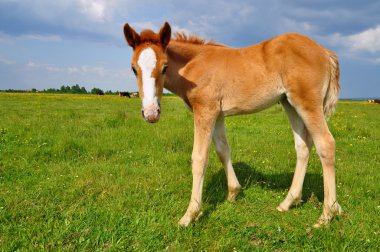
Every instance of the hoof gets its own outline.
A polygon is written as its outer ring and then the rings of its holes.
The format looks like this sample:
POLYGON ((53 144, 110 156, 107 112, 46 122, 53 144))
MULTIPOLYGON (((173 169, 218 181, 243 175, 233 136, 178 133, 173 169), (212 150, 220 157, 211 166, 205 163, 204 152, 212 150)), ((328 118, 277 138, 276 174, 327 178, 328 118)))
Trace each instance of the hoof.
POLYGON ((233 189, 231 188, 229 188, 228 192, 227 201, 231 202, 235 202, 236 201, 236 197, 239 193, 241 191, 241 187, 239 184, 239 186, 233 189))
POLYGON ((322 214, 318 220, 313 226, 315 228, 321 228, 321 227, 329 225, 329 224, 334 217, 337 216, 341 215, 343 212, 343 211, 341 207, 338 203, 333 203, 335 204, 331 207, 328 207, 326 210, 325 208, 322 214))
POLYGON ((186 213, 180 220, 178 223, 179 226, 184 227, 188 227, 189 225, 192 221, 198 221, 199 219, 203 214, 203 213, 201 210, 199 213, 195 214, 190 214, 186 213))
POLYGON ((320 228, 324 226, 327 226, 330 222, 330 220, 319 218, 317 222, 312 226, 315 228, 320 228))
POLYGON ((188 227, 188 226, 191 222, 191 218, 188 216, 186 215, 182 217, 178 223, 179 226, 184 227, 188 227))
POLYGON ((301 196, 297 197, 292 197, 290 193, 290 197, 288 193, 288 195, 283 202, 282 202, 278 205, 277 210, 280 212, 285 212, 289 210, 292 207, 298 204, 303 202, 303 199, 302 201, 301 196))
POLYGON ((279 207, 278 205, 276 209, 280 212, 285 212, 289 210, 287 209, 285 209, 279 205, 279 207))

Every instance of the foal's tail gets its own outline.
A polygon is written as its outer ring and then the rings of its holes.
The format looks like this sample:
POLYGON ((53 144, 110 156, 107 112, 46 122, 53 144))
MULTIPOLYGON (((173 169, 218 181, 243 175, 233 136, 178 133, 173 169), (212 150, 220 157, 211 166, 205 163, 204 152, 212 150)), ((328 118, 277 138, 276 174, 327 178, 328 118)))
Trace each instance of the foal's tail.
POLYGON ((326 118, 330 117, 334 111, 339 97, 340 86, 339 82, 340 72, 339 62, 337 56, 334 52, 331 51, 326 49, 326 51, 329 57, 330 61, 329 83, 327 89, 324 100, 324 113, 326 118))

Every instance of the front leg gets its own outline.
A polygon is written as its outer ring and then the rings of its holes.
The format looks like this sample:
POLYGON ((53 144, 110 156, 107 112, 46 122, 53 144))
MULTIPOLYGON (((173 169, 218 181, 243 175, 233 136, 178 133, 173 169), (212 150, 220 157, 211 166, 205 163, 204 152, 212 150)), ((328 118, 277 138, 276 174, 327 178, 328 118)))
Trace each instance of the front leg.
POLYGON ((190 202, 186 212, 179 222, 179 225, 186 227, 194 220, 198 218, 201 214, 202 192, 205 171, 208 159, 209 146, 210 146, 212 134, 217 116, 218 112, 213 109, 204 109, 199 110, 194 110, 194 142, 192 156, 192 173, 193 177, 192 190, 190 202))

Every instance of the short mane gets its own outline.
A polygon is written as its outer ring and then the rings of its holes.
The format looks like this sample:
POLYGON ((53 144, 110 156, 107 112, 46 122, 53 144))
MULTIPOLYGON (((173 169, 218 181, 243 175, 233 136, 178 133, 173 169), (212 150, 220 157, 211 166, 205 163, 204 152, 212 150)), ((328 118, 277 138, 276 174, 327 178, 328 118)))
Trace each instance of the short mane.
POLYGON ((195 44, 198 45, 205 45, 220 46, 224 46, 224 45, 217 43, 212 40, 207 41, 204 39, 199 38, 197 35, 187 35, 183 32, 176 32, 174 35, 174 40, 178 42, 195 44))

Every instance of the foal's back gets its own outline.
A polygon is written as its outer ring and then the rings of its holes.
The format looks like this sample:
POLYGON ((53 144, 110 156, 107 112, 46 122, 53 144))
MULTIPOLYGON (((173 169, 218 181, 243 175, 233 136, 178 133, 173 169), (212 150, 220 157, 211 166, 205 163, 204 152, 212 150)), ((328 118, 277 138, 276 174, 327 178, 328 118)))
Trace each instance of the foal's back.
POLYGON ((221 103, 221 108, 225 115, 241 114, 255 112, 270 106, 286 96, 292 97, 296 100, 302 97, 320 102, 322 107, 324 97, 324 93, 329 77, 329 54, 327 50, 307 37, 292 33, 278 36, 258 44, 239 49, 217 46, 208 46, 190 63, 185 71, 189 79, 193 80, 198 85, 191 94, 200 95, 207 92, 211 99, 219 99, 221 103))

